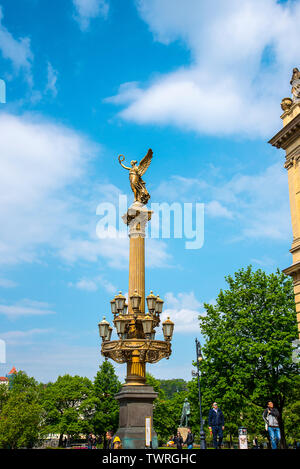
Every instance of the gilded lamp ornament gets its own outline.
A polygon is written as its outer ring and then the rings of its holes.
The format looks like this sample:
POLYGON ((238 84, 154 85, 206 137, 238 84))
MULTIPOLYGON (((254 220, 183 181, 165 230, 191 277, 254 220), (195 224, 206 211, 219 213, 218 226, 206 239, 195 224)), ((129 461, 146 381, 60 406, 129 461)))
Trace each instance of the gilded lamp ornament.
POLYGON ((164 358, 168 359, 171 354, 171 343, 174 327, 174 323, 168 318, 162 325, 164 340, 155 340, 156 329, 160 324, 160 318, 163 308, 163 300, 152 292, 145 298, 145 225, 150 221, 152 212, 145 206, 150 198, 142 177, 151 163, 153 153, 150 148, 145 157, 141 160, 139 166, 135 160, 131 161, 131 168, 123 164, 125 157, 121 154, 118 158, 122 167, 129 170, 129 178, 134 197, 134 202, 123 217, 123 221, 128 225, 130 242, 128 305, 126 303, 126 297, 120 292, 110 301, 111 311, 114 317, 113 321, 119 340, 111 340, 111 327, 105 318, 99 324, 99 333, 102 339, 101 353, 107 358, 111 358, 118 363, 127 363, 127 370, 126 385, 145 385, 146 363, 155 363, 164 358), (145 303, 147 304, 148 312, 145 311, 145 303))

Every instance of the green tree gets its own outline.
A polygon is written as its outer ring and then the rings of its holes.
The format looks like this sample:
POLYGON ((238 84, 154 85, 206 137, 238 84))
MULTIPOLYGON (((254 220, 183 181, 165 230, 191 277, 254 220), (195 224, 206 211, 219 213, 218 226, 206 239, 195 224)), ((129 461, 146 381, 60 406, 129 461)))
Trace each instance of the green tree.
POLYGON ((41 434, 44 415, 44 411, 41 402, 41 387, 34 378, 28 377, 25 372, 19 371, 15 376, 9 389, 5 386, 6 390, 1 387, 0 396, 1 405, 0 422, 0 447, 13 449, 23 447, 30 448, 34 446, 39 439, 41 434))
POLYGON ((2 408, 0 419, 0 448, 13 449, 24 447, 27 448, 32 448, 39 439, 42 428, 43 407, 35 400, 28 400, 28 395, 24 394, 16 394, 11 396, 2 408))
POLYGON ((119 403, 116 401, 115 396, 121 389, 121 385, 116 374, 113 366, 109 361, 104 360, 95 378, 94 383, 95 407, 95 412, 93 419, 94 430, 97 435, 102 435, 104 439, 107 430, 117 430, 119 418, 119 403))
POLYGON ((8 387, 6 384, 1 384, 0 387, 0 414, 2 410, 2 408, 7 401, 9 396, 9 392, 8 387))
POLYGON ((286 406, 283 413, 283 418, 285 426, 287 436, 291 445, 295 441, 300 441, 300 377, 298 376, 294 383, 293 391, 292 392, 289 401, 286 406))
POLYGON ((60 433, 59 446, 62 442, 63 434, 75 435, 88 433, 91 429, 92 425, 92 416, 88 411, 94 404, 94 399, 93 386, 91 382, 88 378, 77 376, 71 376, 67 374, 57 378, 56 382, 47 384, 43 394, 43 406, 46 412, 45 425, 45 432, 50 433, 60 433))
POLYGON ((187 396, 187 392, 176 392, 172 395, 172 399, 167 397, 163 388, 162 389, 161 381, 154 378, 151 374, 147 373, 146 378, 146 383, 153 387, 154 391, 158 393, 158 397, 154 400, 153 407, 153 425, 158 437, 160 443, 164 442, 176 433, 178 427, 180 422, 181 413, 184 400, 187 396))
MULTIPOLYGON (((199 317, 201 330, 206 340, 203 349, 205 357, 201 365, 203 385, 207 399, 211 402, 216 399, 227 415, 237 428, 241 413, 251 404, 258 406, 262 412, 268 400, 272 400, 282 414, 298 374, 298 366, 292 362, 292 342, 297 336, 293 288, 291 279, 278 271, 268 275, 261 270, 253 271, 251 265, 246 269, 241 269, 232 276, 226 277, 229 289, 220 291, 215 305, 205 304, 206 315, 199 317)), ((285 440, 284 425, 280 421, 283 445, 285 440)))
POLYGON ((185 391, 187 390, 187 384, 185 380, 183 379, 177 378, 179 379, 160 380, 159 379, 161 388, 165 391, 165 394, 167 398, 171 398, 175 394, 173 393, 185 391))

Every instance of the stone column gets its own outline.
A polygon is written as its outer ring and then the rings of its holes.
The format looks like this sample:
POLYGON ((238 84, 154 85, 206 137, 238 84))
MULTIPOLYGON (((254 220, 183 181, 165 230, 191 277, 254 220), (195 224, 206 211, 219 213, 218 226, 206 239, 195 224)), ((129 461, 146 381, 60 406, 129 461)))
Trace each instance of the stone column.
POLYGON ((293 237, 292 245, 290 251, 292 254, 293 262, 291 266, 283 270, 284 273, 292 276, 294 283, 294 289, 299 339, 300 337, 300 102, 289 98, 284 98, 281 105, 284 112, 281 116, 283 123, 283 128, 268 142, 276 147, 284 149, 286 153, 285 167, 288 173, 289 194, 293 237))
MULTIPOLYGON (((153 404, 154 400, 157 396, 152 387, 145 384, 146 364, 139 350, 134 350, 134 340, 143 337, 142 332, 133 324, 130 332, 130 336, 133 345, 127 363, 127 372, 126 383, 115 397, 119 402, 120 407, 119 426, 117 433, 122 442, 122 447, 126 449, 145 449, 145 421, 146 417, 151 417, 152 427, 151 431, 152 447, 157 448, 157 437, 153 427, 153 404)), ((130 298, 136 291, 141 297, 140 311, 139 314, 145 314, 145 240, 146 224, 151 218, 151 212, 144 205, 139 202, 134 202, 123 217, 123 221, 128 225, 130 242, 129 265, 128 313, 134 315, 130 302, 130 298)))

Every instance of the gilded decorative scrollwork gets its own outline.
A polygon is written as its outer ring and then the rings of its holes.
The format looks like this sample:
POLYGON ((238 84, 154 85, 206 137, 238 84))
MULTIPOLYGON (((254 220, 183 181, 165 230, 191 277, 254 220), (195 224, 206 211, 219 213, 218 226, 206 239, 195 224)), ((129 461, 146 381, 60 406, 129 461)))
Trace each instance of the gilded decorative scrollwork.
POLYGON ((103 342, 102 347, 102 353, 104 356, 112 359, 118 363, 124 363, 129 361, 134 351, 139 351, 141 361, 151 363, 155 363, 159 361, 163 358, 168 358, 171 353, 171 347, 170 343, 156 340, 133 339, 131 340, 121 340, 117 341, 103 342))

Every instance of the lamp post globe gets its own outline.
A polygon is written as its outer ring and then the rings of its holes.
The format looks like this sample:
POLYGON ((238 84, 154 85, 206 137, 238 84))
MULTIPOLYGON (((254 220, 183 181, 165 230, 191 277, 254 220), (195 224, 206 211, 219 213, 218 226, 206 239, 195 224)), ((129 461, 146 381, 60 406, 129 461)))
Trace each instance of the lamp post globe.
POLYGON ((108 321, 107 322, 105 317, 103 317, 103 319, 98 325, 99 330, 99 334, 103 341, 107 337, 110 325, 108 321))
POLYGON ((170 341, 172 338, 174 328, 174 324, 170 319, 168 316, 167 318, 162 325, 163 329, 163 334, 166 341, 170 341))
POLYGON ((122 294, 121 290, 118 295, 117 294, 115 298, 116 308, 119 314, 121 314, 124 308, 125 303, 126 301, 126 297, 123 295, 122 294))
POLYGON ((158 296, 160 295, 157 295, 156 302, 156 306, 155 310, 156 314, 160 314, 162 313, 164 301, 158 296))
POLYGON ((140 307, 142 297, 138 293, 136 289, 133 294, 130 297, 131 304, 133 311, 138 312, 140 307))

